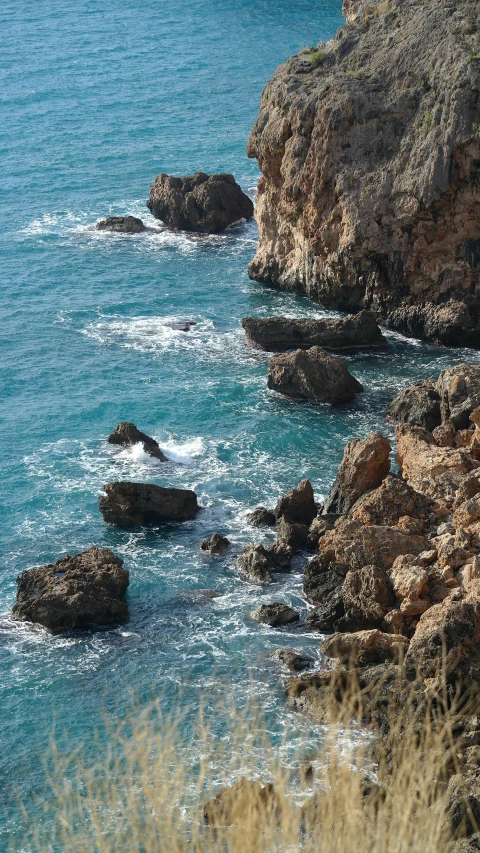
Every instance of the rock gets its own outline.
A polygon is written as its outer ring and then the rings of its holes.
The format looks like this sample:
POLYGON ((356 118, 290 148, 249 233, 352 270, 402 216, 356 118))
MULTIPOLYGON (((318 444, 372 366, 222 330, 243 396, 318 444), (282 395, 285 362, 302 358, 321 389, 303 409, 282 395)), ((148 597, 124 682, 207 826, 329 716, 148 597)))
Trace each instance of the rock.
POLYGON ((320 538, 329 530, 333 528, 333 523, 328 517, 316 517, 310 525, 306 545, 307 550, 317 551, 320 538))
POLYGON ((262 605, 257 609, 253 611, 249 614, 251 618, 258 622, 268 625, 271 627, 277 627, 293 623, 298 621, 300 617, 298 611, 280 602, 273 602, 273 603, 262 605))
POLYGON ((253 216, 254 209, 252 201, 241 189, 231 174, 220 174, 208 175, 202 172, 198 172, 191 176, 181 178, 170 176, 164 173, 159 174, 151 186, 147 206, 154 217, 162 221, 167 225, 180 230, 211 233, 223 232, 228 226, 242 218, 249 219, 253 216))
POLYGON ((437 381, 437 388, 440 398, 442 421, 451 420, 457 430, 469 428, 471 414, 480 404, 480 365, 462 364, 442 371, 437 381))
POLYGON ((246 579, 252 583, 262 585, 273 582, 273 578, 270 570, 271 566, 271 558, 262 544, 253 544, 245 548, 240 555, 238 559, 238 563, 242 574, 246 579))
POLYGON ((301 549, 306 545, 309 534, 309 527, 305 525, 293 523, 287 521, 282 516, 276 526, 276 533, 278 541, 289 547, 293 552, 301 549))
POLYGON ((400 609, 393 609, 387 613, 382 623, 381 627, 384 632, 394 634, 406 634, 406 630, 405 613, 404 615, 400 609))
POLYGON ((349 663, 356 661, 361 664, 368 663, 383 663, 384 661, 401 659, 408 646, 408 639, 402 635, 396 635, 382 632, 374 629, 345 634, 341 633, 335 634, 324 641, 320 650, 328 657, 336 658, 349 663))
POLYGON ((436 427, 432 431, 432 435, 436 445, 442 447, 451 447, 455 446, 456 430, 452 421, 446 420, 441 425, 436 427))
POLYGON ((248 317, 241 320, 248 340, 255 344, 258 348, 268 351, 276 352, 294 349, 306 349, 317 346, 336 351, 361 349, 387 345, 376 320, 375 315, 372 311, 361 311, 357 314, 341 318, 303 319, 295 319, 282 317, 254 318, 248 317))
POLYGON ((121 422, 106 440, 110 443, 120 445, 125 447, 134 445, 138 443, 142 443, 145 451, 151 456, 162 461, 168 461, 159 446, 156 440, 150 437, 144 433, 138 430, 134 424, 129 422, 121 422))
POLYGON ((412 555, 402 555, 395 560, 389 574, 390 579, 396 596, 400 603, 400 612, 405 617, 419 616, 433 604, 429 596, 429 575, 420 558, 412 555))
POLYGON ((464 502, 469 500, 480 493, 480 469, 477 468, 472 471, 462 478, 458 487, 453 505, 454 510, 458 509, 464 502))
POLYGON ((275 651, 272 656, 275 659, 279 661, 291 671, 296 672, 309 668, 314 661, 314 657, 303 652, 297 652, 294 650, 281 648, 275 651))
POLYGON ((142 220, 133 216, 113 216, 97 222, 95 228, 98 230, 115 232, 119 233, 134 234, 140 233, 146 230, 146 228, 142 220))
POLYGON ((381 524, 391 526, 397 525, 401 518, 408 516, 426 516, 430 508, 429 501, 400 478, 389 474, 377 488, 362 495, 354 504, 349 513, 349 518, 367 525, 381 524))
POLYGON ((214 534, 202 541, 200 545, 201 550, 207 552, 211 555, 222 555, 226 551, 230 544, 229 540, 225 537, 215 532, 214 534))
POLYGON ((350 442, 346 445, 335 481, 328 494, 323 507, 323 513, 347 513, 356 501, 366 492, 379 486, 390 470, 390 459, 391 443, 378 432, 373 432, 364 439, 357 439, 350 442))
POLYGON ((404 425, 400 425, 396 428, 397 452, 396 459, 402 471, 402 475, 414 489, 432 498, 440 498, 452 502, 456 492, 465 475, 478 465, 466 450, 461 448, 438 447, 434 442, 432 435, 421 428, 404 425))
POLYGON ((395 605, 395 599, 392 588, 385 570, 371 564, 360 569, 350 570, 345 577, 342 589, 342 596, 347 617, 358 623, 359 629, 380 624, 388 612, 395 605))
POLYGON ((405 659, 405 665, 425 678, 438 676, 444 664, 447 677, 458 674, 458 669, 472 654, 476 654, 480 638, 480 598, 476 596, 458 597, 458 593, 453 593, 441 602, 430 607, 420 618, 405 659))
POLYGON ((291 397, 308 399, 323 403, 341 404, 353 400, 356 394, 362 391, 363 387, 349 372, 347 364, 344 360, 329 354, 319 347, 313 347, 307 350, 299 349, 293 352, 279 354, 272 357, 270 361, 268 377, 268 388, 291 397))
POLYGON ((434 381, 427 380, 419 382, 403 391, 391 402, 387 406, 386 411, 389 416, 395 420, 423 428, 431 432, 441 424, 440 396, 434 381))
POLYGON ((324 595, 321 604, 308 613, 305 622, 308 627, 319 631, 323 633, 330 633, 335 630, 335 625, 345 614, 345 610, 342 593, 342 586, 338 585, 331 592, 324 595))
POLYGON ((263 507, 259 507, 247 515, 247 520, 249 524, 256 527, 260 527, 264 526, 269 527, 273 527, 276 522, 276 516, 273 512, 263 507))
POLYGON ((212 799, 204 804, 204 817, 205 823, 212 827, 229 826, 234 824, 238 825, 247 824, 250 832, 258 821, 263 826, 269 818, 276 819, 279 807, 279 801, 272 784, 268 783, 264 786, 253 780, 242 778, 229 787, 225 787, 212 799))
MULTIPOLYGON (((446 795, 446 809, 451 827, 458 835, 469 835, 477 832, 480 824, 480 770, 478 766, 469 766, 460 773, 456 773, 449 779, 446 795)), ((458 847, 454 848, 458 853, 462 850, 472 851, 480 849, 480 836, 477 836, 479 842, 465 848, 458 847)))
POLYGON ((292 489, 283 496, 277 503, 274 512, 277 519, 283 517, 288 522, 309 526, 317 514, 317 507, 315 503, 313 490, 309 480, 303 479, 297 487, 292 489))
POLYGON ((104 486, 105 494, 99 497, 99 507, 104 519, 108 523, 121 527, 130 527, 140 525, 155 525, 171 521, 183 521, 193 519, 199 510, 196 493, 192 491, 174 488, 166 488, 151 484, 120 481, 108 483, 104 486))
POLYGON ((123 621, 128 618, 128 607, 123 601, 129 582, 129 572, 123 568, 123 561, 108 549, 92 547, 87 550, 72 556, 68 555, 51 564, 23 572, 17 579, 17 600, 12 610, 15 619, 41 624, 53 632, 82 628, 95 628, 123 621))
POLYGON ((385 570, 391 568, 395 559, 402 554, 412 554, 417 555, 428 549, 428 541, 424 536, 407 534, 395 527, 376 525, 363 525, 356 521, 346 519, 336 525, 334 530, 327 532, 320 542, 320 557, 324 559, 330 559, 344 564, 351 569, 361 568, 366 565, 374 565, 385 570))
POLYGON ((259 238, 256 254, 248 269, 253 279, 306 295, 322 305, 350 311, 369 307, 389 326, 407 334, 460 346, 479 346, 480 188, 477 181, 480 141, 477 131, 477 102, 470 97, 480 86, 479 63, 468 59, 461 27, 467 18, 474 22, 468 49, 472 57, 480 54, 477 1, 467 0, 453 7, 449 0, 432 0, 427 4, 390 0, 388 14, 362 14, 362 3, 350 0, 345 5, 350 23, 308 55, 304 50, 281 65, 263 91, 259 115, 249 139, 248 155, 258 160, 261 173, 256 204, 259 238))
POLYGON ((269 558, 272 570, 278 572, 286 572, 290 571, 293 554, 293 550, 285 541, 276 541, 265 549, 269 558))
POLYGON ((344 577, 347 571, 347 567, 340 563, 335 563, 321 555, 312 559, 307 565, 304 570, 303 591, 304 595, 308 602, 314 605, 323 605, 330 594, 338 588, 341 588, 344 577))

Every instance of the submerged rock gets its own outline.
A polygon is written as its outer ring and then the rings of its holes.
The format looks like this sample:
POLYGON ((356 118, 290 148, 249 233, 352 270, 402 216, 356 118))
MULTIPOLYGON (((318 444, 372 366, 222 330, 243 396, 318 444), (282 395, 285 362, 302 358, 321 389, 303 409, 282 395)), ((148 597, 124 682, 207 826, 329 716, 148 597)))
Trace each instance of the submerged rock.
POLYGON ((346 513, 363 494, 369 490, 377 488, 388 474, 390 469, 390 461, 391 443, 378 432, 373 432, 364 439, 357 439, 350 442, 345 447, 343 457, 335 481, 326 498, 323 509, 323 513, 346 513))
POLYGON ((207 552, 211 555, 221 555, 226 551, 230 544, 228 539, 220 534, 215 533, 201 542, 200 547, 201 551, 207 552))
POLYGON ((99 507, 105 521, 118 527, 130 527, 140 525, 155 525, 170 521, 183 521, 193 519, 199 510, 196 493, 192 491, 174 488, 166 488, 151 484, 119 481, 108 483, 104 486, 105 494, 99 497, 99 507))
POLYGON ((134 445, 138 443, 142 443, 145 451, 151 456, 161 461, 168 461, 155 439, 138 430, 134 424, 130 422, 121 422, 109 436, 107 440, 109 443, 120 445, 125 447, 134 445))
POLYGON ((202 172, 198 172, 191 176, 181 178, 168 175, 164 173, 159 174, 150 188, 150 194, 147 205, 154 217, 177 229, 197 232, 216 233, 222 232, 232 223, 242 218, 250 219, 253 215, 254 209, 252 201, 241 189, 231 174, 220 174, 208 175, 202 172))
POLYGON ((299 349, 290 353, 284 353, 273 356, 270 361, 268 377, 268 388, 291 397, 299 397, 325 403, 339 404, 351 401, 355 395, 363 390, 363 386, 350 374, 347 364, 343 359, 329 354, 319 347, 313 347, 307 350, 299 349))
POLYGON ((98 230, 108 231, 120 233, 135 234, 140 233, 146 230, 146 227, 140 218, 132 216, 113 216, 97 222, 95 228, 98 230))
POLYGON ((256 621, 273 627, 277 627, 293 623, 298 621, 300 617, 298 611, 280 602, 273 602, 273 603, 262 605, 257 609, 249 613, 250 617, 256 621))
POLYGON ((64 630, 99 627, 123 621, 128 618, 128 607, 123 601, 129 582, 129 573, 123 566, 123 561, 108 549, 92 547, 87 550, 72 556, 68 555, 51 564, 23 572, 17 579, 17 601, 12 610, 15 619, 40 624, 54 632, 64 630))
POLYGON ((353 350, 385 345, 386 341, 377 323, 374 312, 361 310, 358 314, 342 318, 296 319, 282 317, 256 318, 246 317, 241 320, 248 340, 265 351, 283 351, 291 349, 307 349, 316 345, 331 350, 353 350))

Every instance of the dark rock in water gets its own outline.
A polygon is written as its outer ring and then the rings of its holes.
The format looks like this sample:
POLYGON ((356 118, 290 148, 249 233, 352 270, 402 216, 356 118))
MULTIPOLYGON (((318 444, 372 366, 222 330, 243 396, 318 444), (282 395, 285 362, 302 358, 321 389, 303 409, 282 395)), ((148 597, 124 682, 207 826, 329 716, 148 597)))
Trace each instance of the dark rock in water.
POLYGON ((213 827, 229 826, 235 824, 251 827, 253 815, 275 815, 279 809, 279 801, 272 784, 268 782, 264 787, 257 781, 241 778, 230 787, 223 788, 214 798, 204 804, 204 819, 206 824, 213 827))
MULTIPOLYGON (((342 586, 338 585, 331 592, 324 594, 321 604, 309 612, 305 620, 307 626, 323 633, 329 633, 335 630, 337 621, 343 617, 345 613, 342 591, 342 586)), ((321 597, 318 591, 317 597, 321 597)))
POLYGON ((109 550, 92 547, 87 550, 72 556, 68 555, 54 563, 25 571, 17 578, 17 601, 12 610, 12 614, 16 619, 40 624, 54 632, 63 630, 98 627, 121 622, 128 618, 128 607, 123 601, 129 582, 129 572, 123 568, 123 561, 109 550))
POLYGON ((390 470, 390 457, 391 445, 388 439, 383 436, 378 432, 370 433, 364 440, 356 439, 348 443, 345 448, 343 457, 335 481, 330 490, 325 501, 323 510, 324 514, 333 513, 347 513, 358 499, 366 492, 379 486, 390 470))
POLYGON ((202 541, 200 545, 201 550, 207 552, 211 555, 221 555, 226 551, 230 544, 229 540, 225 537, 215 532, 214 534, 202 541))
POLYGON ((393 419, 424 428, 431 432, 441 424, 440 396, 433 381, 425 380, 405 389, 391 402, 387 405, 386 412, 393 419))
POLYGON ((302 652, 296 652, 295 650, 282 648, 275 651, 272 656, 275 659, 279 661, 291 671, 296 672, 309 668, 314 661, 314 657, 302 652))
POLYGON ((95 228, 99 230, 130 234, 136 234, 147 230, 141 219, 131 216, 113 216, 97 222, 95 228))
POLYGON ((273 512, 263 507, 259 507, 247 515, 247 522, 253 526, 260 527, 264 526, 269 527, 273 527, 276 522, 276 516, 273 512))
POLYGON ((382 334, 373 312, 364 310, 355 315, 350 315, 344 318, 296 319, 282 317, 256 318, 247 317, 242 319, 242 325, 246 333, 247 339, 263 350, 277 352, 292 349, 306 349, 315 346, 337 351, 368 348, 386 344, 386 340, 382 334))
POLYGON ((287 396, 308 399, 324 403, 340 404, 351 401, 355 395, 363 390, 363 386, 350 374, 347 364, 343 359, 329 354, 319 347, 313 347, 307 350, 299 349, 293 352, 279 354, 272 357, 270 361, 268 377, 268 388, 274 390, 287 396))
POLYGON ((292 523, 287 521, 282 516, 276 526, 277 540, 292 549, 292 551, 298 551, 306 545, 309 533, 309 529, 307 525, 292 523))
POLYGON ((272 627, 277 627, 293 623, 298 621, 300 617, 298 611, 280 602, 273 602, 273 603, 262 605, 257 609, 253 611, 249 614, 252 619, 272 627))
POLYGON ((263 585, 274 581, 271 573, 271 558, 262 544, 253 544, 246 547, 240 555, 238 559, 238 563, 242 574, 251 583, 263 585))
POLYGON ((140 525, 155 525, 170 521, 183 521, 193 519, 199 510, 196 494, 192 491, 174 488, 164 488, 153 484, 137 483, 120 481, 106 484, 104 488, 106 494, 99 497, 99 507, 104 519, 108 523, 121 527, 130 527, 140 525))
POLYGON ((304 571, 303 592, 308 602, 314 605, 323 605, 328 597, 333 591, 342 586, 348 567, 338 562, 334 562, 329 558, 321 555, 312 559, 306 566, 304 571))
POLYGON ((310 525, 317 514, 317 507, 315 503, 313 490, 309 480, 305 479, 299 483, 298 487, 292 489, 288 492, 278 501, 274 511, 276 518, 284 517, 287 522, 305 525, 310 525))
POLYGON ((250 219, 253 215, 254 209, 252 201, 241 189, 231 174, 220 174, 208 175, 200 171, 191 176, 181 178, 170 176, 164 173, 159 174, 151 186, 147 206, 154 216, 168 225, 177 229, 197 232, 216 233, 222 232, 232 223, 242 218, 250 219))
POLYGON ((184 590, 178 594, 178 599, 186 603, 194 604, 198 604, 200 605, 220 597, 221 593, 213 589, 193 589, 191 590, 184 590))
POLYGON ((290 571, 293 554, 293 550, 285 541, 275 541, 265 549, 271 562, 271 570, 279 573, 290 571))
POLYGON ((134 424, 129 422, 121 422, 110 435, 107 440, 109 443, 124 446, 131 446, 141 442, 143 445, 145 452, 161 461, 168 461, 166 457, 155 440, 144 433, 138 430, 134 424))

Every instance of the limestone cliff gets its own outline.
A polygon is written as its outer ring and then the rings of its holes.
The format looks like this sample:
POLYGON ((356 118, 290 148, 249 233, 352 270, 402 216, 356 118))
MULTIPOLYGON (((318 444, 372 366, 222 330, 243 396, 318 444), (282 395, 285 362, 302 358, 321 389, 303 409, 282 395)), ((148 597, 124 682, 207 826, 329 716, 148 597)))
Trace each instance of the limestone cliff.
POLYGON ((373 9, 360 0, 344 0, 344 13, 348 22, 331 41, 300 52, 280 67, 264 89, 259 115, 249 139, 248 156, 257 158, 261 171, 256 212, 259 226, 259 245, 248 272, 254 279, 303 293, 327 306, 343 310, 373 309, 384 323, 405 333, 453 344, 480 346, 480 5, 477 0, 385 0, 373 9))

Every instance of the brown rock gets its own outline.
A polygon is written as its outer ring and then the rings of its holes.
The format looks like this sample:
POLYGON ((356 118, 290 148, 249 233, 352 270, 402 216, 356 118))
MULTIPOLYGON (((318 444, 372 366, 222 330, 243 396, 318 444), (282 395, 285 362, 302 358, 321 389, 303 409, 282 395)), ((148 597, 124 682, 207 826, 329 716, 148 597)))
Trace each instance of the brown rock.
POLYGON ((395 420, 423 428, 431 432, 441 424, 440 395, 436 388, 435 381, 425 380, 406 388, 391 402, 387 405, 386 413, 395 420))
POLYGON ((276 352, 294 349, 306 349, 317 346, 336 351, 361 349, 386 345, 386 340, 380 330, 373 311, 361 311, 357 314, 339 318, 297 319, 281 317, 257 318, 243 318, 242 325, 246 333, 247 339, 263 350, 276 352))
POLYGON ((154 217, 177 229, 197 232, 218 233, 223 231, 234 222, 242 218, 252 218, 254 210, 252 201, 241 189, 231 174, 222 174, 208 175, 200 171, 191 176, 181 178, 170 176, 164 173, 159 174, 150 188, 150 194, 147 206, 154 217))
POLYGON ((361 664, 370 663, 382 663, 388 660, 401 659, 408 646, 408 639, 402 635, 396 635, 379 631, 374 629, 344 634, 334 634, 323 642, 321 649, 322 653, 329 657, 337 658, 343 661, 352 663, 356 661, 361 664))
POLYGON ((245 548, 238 558, 238 562, 241 572, 245 579, 252 583, 262 585, 273 582, 273 578, 270 570, 271 566, 271 560, 268 553, 262 544, 253 544, 245 548))
POLYGON ((453 447, 456 443, 455 439, 456 437, 456 429, 452 421, 446 420, 441 425, 436 427, 432 432, 433 438, 436 444, 441 447, 453 447))
POLYGON ((417 599, 428 594, 429 586, 429 575, 419 558, 410 554, 406 554, 398 557, 394 562, 392 567, 389 572, 389 576, 396 596, 401 602, 405 599, 417 599))
POLYGON ((142 443, 145 451, 153 457, 163 461, 168 461, 166 457, 161 450, 158 444, 155 440, 144 433, 138 430, 134 424, 129 422, 121 422, 110 435, 107 440, 109 443, 124 446, 132 446, 138 443, 142 443))
POLYGON ((299 349, 293 352, 279 354, 272 357, 270 361, 268 377, 268 388, 274 390, 287 396, 308 399, 323 403, 341 404, 353 400, 356 394, 362 391, 363 387, 350 373, 346 362, 342 359, 329 354, 319 347, 313 347, 307 350, 299 349))
POLYGON ((438 447, 434 442, 431 434, 419 428, 406 425, 401 425, 396 428, 397 452, 397 460, 403 476, 414 489, 430 497, 453 500, 455 493, 466 474, 479 465, 472 458, 467 451, 463 449, 444 447, 438 447))
POLYGON ((407 534, 395 527, 376 525, 363 525, 358 522, 347 519, 338 524, 335 529, 325 534, 320 541, 320 556, 327 555, 332 559, 347 565, 351 569, 356 569, 368 565, 375 565, 382 569, 388 569, 392 566, 395 559, 402 554, 418 554, 428 549, 428 540, 423 536, 407 534))
MULTIPOLYGON (((469 835, 477 831, 480 824, 480 770, 478 766, 469 766, 460 773, 455 774, 449 779, 446 795, 446 808, 451 827, 458 835, 469 835)), ((472 851, 480 849, 476 843, 470 847, 462 848, 454 848, 458 853, 462 850, 472 851)))
POLYGON ((395 599, 386 571, 370 564, 359 569, 349 571, 345 578, 342 589, 342 595, 347 617, 359 623, 359 627, 366 627, 370 624, 375 625, 380 623, 387 613, 395 605, 395 599))
POLYGON ((276 526, 276 530, 277 540, 282 543, 293 551, 297 551, 306 545, 309 533, 309 529, 307 525, 292 523, 287 521, 282 516, 276 526))
POLYGON ((277 519, 283 516, 287 522, 295 523, 309 526, 317 514, 317 507, 314 498, 313 490, 309 480, 303 479, 297 487, 292 489, 283 496, 277 503, 274 512, 277 519))
MULTIPOLYGON (((424 496, 417 492, 402 479, 388 474, 378 488, 368 492, 356 501, 349 513, 350 518, 367 525, 380 524, 391 526, 396 526, 402 517, 411 516, 426 515, 429 509, 429 503, 424 496)), ((417 530, 409 532, 423 532, 417 530)))
POLYGON ((230 544, 228 539, 220 534, 214 533, 209 537, 202 541, 200 545, 201 550, 207 552, 211 555, 215 555, 217 556, 221 555, 226 551, 230 544))
POLYGON ((269 527, 273 527, 277 521, 274 512, 263 507, 259 507, 247 515, 247 522, 253 526, 260 527, 264 526, 269 527))
POLYGON ((326 498, 323 513, 345 513, 349 511, 355 502, 366 492, 379 486, 390 470, 390 461, 389 456, 391 449, 390 441, 378 432, 370 433, 365 439, 357 439, 350 442, 345 447, 342 461, 340 464, 336 479, 326 498))
POLYGON ((453 508, 455 510, 462 504, 480 493, 480 470, 477 468, 465 476, 461 481, 456 493, 453 508))
POLYGON ((173 488, 166 488, 151 484, 120 481, 106 484, 104 488, 105 492, 99 499, 99 507, 105 521, 118 527, 128 527, 140 525, 155 525, 170 521, 183 521, 193 519, 199 510, 196 495, 193 491, 173 488))
POLYGON ((249 614, 252 619, 263 624, 273 627, 277 627, 287 625, 298 621, 300 617, 298 611, 280 602, 275 602, 263 605, 249 614))
POLYGON ((464 664, 471 654, 475 653, 480 641, 480 598, 474 597, 457 598, 458 593, 454 593, 441 602, 434 605, 421 616, 405 660, 406 666, 413 670, 418 670, 423 677, 436 677, 445 663, 446 676, 451 676, 458 671, 459 666, 464 664))
POLYGON ((290 571, 293 554, 293 549, 285 541, 275 541, 265 549, 271 564, 272 570, 279 572, 286 572, 290 571))
POLYGON ((436 384, 441 400, 441 406, 442 422, 450 418, 456 429, 463 429, 469 426, 471 413, 480 405, 480 365, 461 364, 443 371, 440 375, 436 384))

